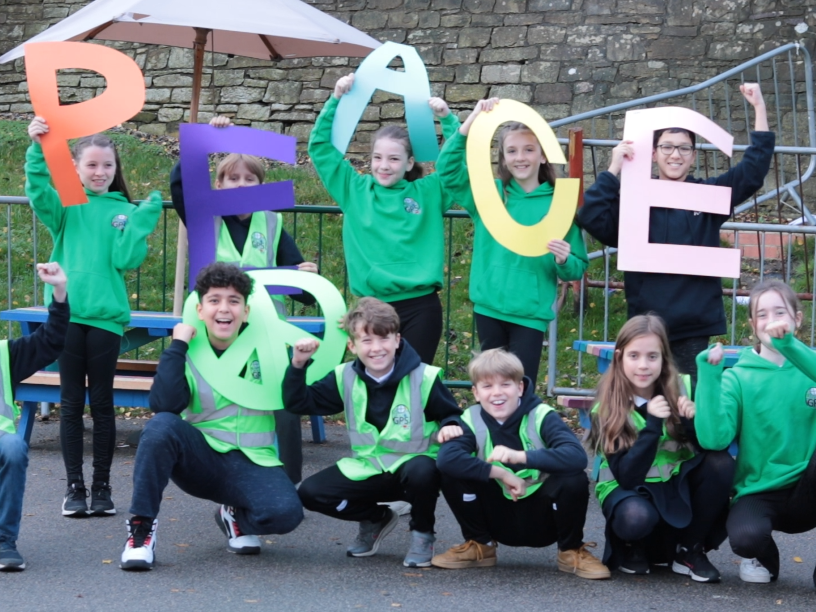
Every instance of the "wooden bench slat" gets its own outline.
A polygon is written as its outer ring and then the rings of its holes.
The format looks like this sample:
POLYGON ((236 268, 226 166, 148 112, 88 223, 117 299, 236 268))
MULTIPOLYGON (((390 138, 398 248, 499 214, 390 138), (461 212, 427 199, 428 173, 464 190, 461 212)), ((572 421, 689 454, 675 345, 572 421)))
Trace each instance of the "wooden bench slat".
MULTIPOLYGON (((120 375, 116 375, 114 379, 114 389, 148 391, 152 388, 153 377, 120 375)), ((25 384, 33 384, 55 386, 60 386, 60 377, 59 372, 44 371, 40 371, 22 382, 25 384)))

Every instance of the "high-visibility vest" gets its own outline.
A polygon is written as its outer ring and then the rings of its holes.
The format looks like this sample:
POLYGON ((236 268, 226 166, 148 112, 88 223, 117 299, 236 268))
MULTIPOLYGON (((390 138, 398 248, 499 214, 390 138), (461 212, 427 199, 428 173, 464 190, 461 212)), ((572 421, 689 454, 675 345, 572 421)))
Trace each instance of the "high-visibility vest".
POLYGON ((16 433, 15 421, 19 414, 19 410, 14 402, 11 382, 10 359, 8 344, 8 340, 2 340, 0 343, 0 376, 2 379, 0 383, 3 395, 0 404, 0 437, 6 433, 12 434, 16 433))
MULTIPOLYGON (((541 427, 546 416, 553 408, 542 403, 533 410, 523 416, 519 428, 519 434, 524 451, 542 449, 547 447, 540 434, 541 427)), ((476 438, 477 446, 476 456, 483 461, 487 460, 493 450, 494 446, 489 430, 481 414, 482 407, 478 404, 469 407, 462 416, 462 420, 473 432, 476 438)), ((501 463, 497 462, 492 464, 509 472, 526 481, 527 485, 526 493, 520 498, 526 497, 536 492, 549 474, 530 468, 515 471, 501 463)), ((503 493, 509 500, 512 496, 507 490, 503 482, 496 480, 497 484, 502 488, 503 493)))
MULTIPOLYGON (((216 245, 216 260, 235 265, 242 268, 273 268, 277 266, 276 256, 283 225, 281 214, 270 211, 261 211, 252 214, 247 237, 241 254, 237 250, 222 217, 218 216, 214 217, 216 245)), ((281 296, 271 296, 279 315, 286 317, 285 303, 281 296)))
MULTIPOLYGON (((278 466, 282 465, 278 455, 274 412, 267 410, 256 410, 243 407, 230 401, 215 390, 201 375, 189 355, 186 359, 186 375, 191 393, 190 405, 182 413, 183 418, 203 433, 207 442, 214 450, 224 453, 234 450, 241 450, 252 462, 265 467, 278 466)), ((252 365, 247 364, 247 376, 253 376, 252 365)))
POLYGON ((435 458, 440 448, 435 436, 439 428, 437 423, 425 421, 424 409, 435 381, 440 375, 441 370, 437 367, 421 364, 400 380, 387 422, 381 432, 365 420, 368 400, 367 387, 352 367, 352 361, 337 367, 335 371, 338 388, 344 403, 345 415, 353 457, 341 459, 338 463, 339 470, 349 479, 359 481, 384 472, 394 472, 402 464, 416 456, 423 455, 435 458))

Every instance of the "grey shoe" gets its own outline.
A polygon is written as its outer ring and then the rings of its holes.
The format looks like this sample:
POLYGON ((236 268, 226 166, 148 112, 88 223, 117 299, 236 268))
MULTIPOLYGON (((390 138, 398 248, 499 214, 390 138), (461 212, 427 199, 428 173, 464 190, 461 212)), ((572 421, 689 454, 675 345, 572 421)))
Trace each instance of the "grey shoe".
POLYGON ((22 557, 16 549, 14 544, 4 543, 0 545, 0 571, 21 571, 25 569, 25 563, 22 557))
POLYGON ((374 555, 377 551, 381 542, 395 527, 399 519, 399 515, 388 507, 385 517, 378 522, 366 521, 359 522, 359 532, 354 544, 347 549, 347 556, 356 557, 365 557, 374 555))
POLYGON ((413 568, 422 567, 431 567, 431 560, 434 555, 434 546, 435 538, 432 533, 424 533, 414 530, 412 532, 412 540, 411 545, 403 563, 404 566, 413 568))

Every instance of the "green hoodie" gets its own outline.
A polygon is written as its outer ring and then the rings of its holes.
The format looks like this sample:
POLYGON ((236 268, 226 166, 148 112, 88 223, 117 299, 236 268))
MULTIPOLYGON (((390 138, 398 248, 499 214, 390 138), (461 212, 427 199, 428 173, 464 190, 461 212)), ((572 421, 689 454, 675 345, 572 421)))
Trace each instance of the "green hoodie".
MULTIPOLYGON (((54 246, 50 260, 59 262, 68 277, 71 297, 71 322, 90 325, 121 335, 130 319, 130 308, 124 277, 125 271, 138 267, 147 255, 147 237, 155 228, 162 210, 162 198, 158 191, 152 192, 147 200, 139 206, 132 204, 119 191, 98 195, 86 189, 87 204, 63 207, 58 194, 51 183, 51 178, 40 145, 33 142, 26 154, 26 193, 37 216, 52 235, 54 246)), ((52 287, 45 285, 45 304, 50 303, 52 287)))
POLYGON ((695 426, 700 445, 705 449, 724 450, 735 438, 739 446, 734 484, 735 500, 741 496, 788 488, 795 485, 806 468, 816 448, 816 353, 789 334, 780 340, 772 339, 773 345, 787 360, 780 367, 762 357, 752 349, 745 349, 733 368, 723 371, 723 365, 713 366, 707 362, 709 349, 697 355, 698 373, 695 426))
MULTIPOLYGON (((556 299, 558 278, 565 281, 581 279, 588 265, 586 248, 579 228, 573 223, 565 239, 571 245, 571 252, 564 264, 557 264, 552 253, 537 257, 522 256, 509 250, 496 241, 485 226, 476 207, 470 185, 466 159, 467 138, 458 132, 445 143, 437 163, 437 169, 444 188, 449 191, 456 202, 468 211, 473 220, 475 233, 470 279, 470 297, 476 313, 496 319, 544 331, 555 315, 552 307, 556 299)), ((514 220, 523 225, 535 225, 549 212, 554 189, 546 182, 530 193, 525 192, 512 178, 506 190, 505 206, 514 220)), ((496 180, 497 193, 502 193, 503 188, 500 180, 496 180)))
MULTIPOLYGON (((452 203, 442 190, 438 174, 432 174, 414 181, 401 180, 391 187, 382 187, 371 174, 360 175, 332 144, 331 136, 338 100, 332 96, 326 103, 311 133, 308 151, 318 173, 328 192, 348 218, 343 225, 343 243, 351 290, 357 296, 372 296, 388 302, 423 296, 439 290, 443 285, 444 239, 443 215, 452 203)), ((440 120, 446 138, 460 127, 458 119, 451 113, 440 120)))

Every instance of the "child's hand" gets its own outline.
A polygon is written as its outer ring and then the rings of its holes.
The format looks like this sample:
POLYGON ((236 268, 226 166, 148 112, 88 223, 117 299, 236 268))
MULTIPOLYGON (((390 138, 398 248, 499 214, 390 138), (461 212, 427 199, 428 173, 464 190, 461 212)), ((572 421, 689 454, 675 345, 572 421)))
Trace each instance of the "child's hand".
POLYGON ((612 158, 608 170, 611 173, 617 176, 621 171, 624 160, 631 161, 634 159, 634 154, 633 141, 629 140, 626 140, 619 143, 612 151, 612 158))
POLYGON ((473 110, 459 129, 461 135, 466 136, 468 135, 470 127, 477 117, 482 112, 490 112, 500 102, 499 98, 489 98, 491 99, 479 100, 473 110))
POLYGON ((659 395, 654 397, 647 403, 647 413, 658 418, 664 419, 669 417, 671 413, 670 407, 664 396, 659 395))
POLYGON ((680 396, 678 400, 678 409, 679 415, 688 419, 693 419, 696 413, 695 403, 691 399, 686 396, 680 396))
POLYGON ((753 107, 757 107, 759 105, 765 105, 764 99, 760 87, 758 83, 745 83, 740 85, 740 91, 745 98, 753 107))
POLYGON ((448 425, 441 428, 437 434, 437 439, 440 444, 456 438, 462 436, 464 432, 460 426, 456 425, 448 425))
POLYGON ((41 143, 41 136, 49 132, 49 128, 45 119, 37 115, 28 126, 28 133, 30 138, 37 143, 41 143))
POLYGON ((190 343, 191 339, 196 336, 196 328, 190 325, 183 323, 179 323, 174 327, 172 336, 173 340, 181 340, 188 344, 190 343))
POLYGON ((496 477, 503 482, 507 490, 511 495, 514 502, 525 495, 527 487, 527 483, 522 479, 516 475, 502 468, 493 468, 500 470, 501 474, 496 477))
POLYGON ((527 455, 524 451, 514 450, 501 445, 493 447, 493 451, 486 460, 489 463, 503 463, 506 465, 509 463, 513 463, 523 465, 527 463, 527 455))
POLYGON ((354 82, 354 75, 353 73, 340 78, 336 83, 333 94, 336 99, 340 99, 344 95, 350 91, 353 86, 354 82))
POLYGON ((571 245, 566 241, 558 239, 554 239, 549 242, 547 246, 550 251, 554 256, 557 264, 561 265, 565 263, 571 251, 571 245))
POLYGON ((230 118, 225 116, 215 116, 210 120, 209 125, 219 128, 224 128, 228 127, 233 126, 233 124, 230 118))
POLYGON ((724 356, 724 352, 722 344, 718 342, 709 351, 707 360, 709 364, 714 365, 719 365, 722 360, 724 356))
POLYGON ((445 117, 450 114, 449 108, 446 102, 442 98, 438 97, 433 97, 429 99, 429 104, 435 116, 441 118, 445 117))
POLYGON ((50 262, 48 263, 37 263, 36 268, 39 277, 43 282, 53 286, 53 299, 58 302, 64 302, 67 294, 66 291, 67 277, 58 262, 50 262))
POLYGON ((293 355, 291 365, 296 368, 300 369, 304 368, 313 355, 317 350, 320 344, 318 340, 311 338, 305 338, 296 342, 293 348, 293 355))
POLYGON ((767 325, 765 329, 766 333, 773 338, 782 339, 790 331, 788 322, 779 320, 781 321, 776 321, 767 325))
POLYGON ((304 261, 297 265, 298 270, 301 271, 313 273, 317 274, 318 270, 317 263, 304 261))

